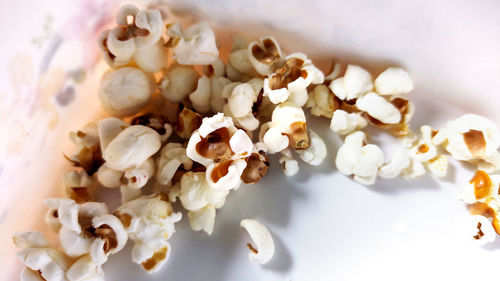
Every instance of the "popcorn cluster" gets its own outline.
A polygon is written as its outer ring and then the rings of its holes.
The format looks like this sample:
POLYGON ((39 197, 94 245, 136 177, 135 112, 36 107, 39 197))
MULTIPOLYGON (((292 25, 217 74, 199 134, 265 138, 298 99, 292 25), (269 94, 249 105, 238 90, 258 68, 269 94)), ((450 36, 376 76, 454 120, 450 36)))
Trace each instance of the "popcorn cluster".
MULTIPOLYGON (((114 254, 123 249, 128 240, 133 242, 132 261, 149 273, 159 271, 169 258, 172 248, 168 240, 175 232, 175 224, 182 219, 181 210, 174 210, 173 202, 186 210, 192 230, 213 234, 217 209, 223 207, 228 194, 244 185, 257 183, 267 174, 271 162, 268 155, 276 154, 286 177, 299 173, 301 161, 313 166, 321 165, 328 156, 326 143, 310 127, 305 109, 312 115, 330 119, 330 130, 344 138, 334 160, 338 170, 361 184, 371 185, 379 178, 418 178, 428 171, 437 177, 447 176, 448 153, 457 160, 476 163, 479 169, 464 192, 463 199, 471 207, 473 238, 482 244, 493 241, 500 228, 498 217, 500 176, 492 174, 500 169, 500 132, 493 122, 484 117, 468 114, 450 122, 439 131, 425 125, 420 128, 420 138, 411 129, 409 123, 415 109, 407 97, 414 87, 409 74, 401 68, 389 67, 374 79, 371 73, 359 66, 335 64, 326 76, 304 53, 285 54, 275 38, 267 36, 251 42, 236 37, 228 58, 220 57, 215 33, 205 21, 184 28, 180 23, 165 23, 158 10, 140 10, 130 4, 119 9, 114 28, 103 32, 98 42, 104 59, 111 68, 102 78, 98 96, 109 117, 86 125, 69 136, 77 151, 66 157, 75 168, 63 174, 62 184, 69 198, 53 198, 45 200, 48 210, 45 221, 59 236, 60 248, 51 246, 39 232, 20 232, 13 239, 20 249, 18 256, 25 265, 21 280, 104 280, 102 265, 114 254), (400 140, 401 145, 388 160, 380 146, 369 142, 370 137, 363 129, 370 125, 384 130, 400 140), (101 188, 119 189, 122 205, 111 212, 105 203, 95 202, 95 193, 101 188)), ((243 219, 241 224, 256 245, 248 244, 250 260, 263 264, 271 259, 275 250, 272 236, 266 227, 254 219, 243 219)))

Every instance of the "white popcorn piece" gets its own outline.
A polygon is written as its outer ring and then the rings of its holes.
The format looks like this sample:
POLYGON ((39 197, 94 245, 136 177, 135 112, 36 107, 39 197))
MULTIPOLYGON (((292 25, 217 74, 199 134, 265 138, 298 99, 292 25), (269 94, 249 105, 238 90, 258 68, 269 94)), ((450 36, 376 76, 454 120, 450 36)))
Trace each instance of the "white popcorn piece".
POLYGON ((282 166, 283 173, 287 176, 293 176, 298 173, 299 169, 298 161, 296 161, 293 157, 291 151, 288 149, 286 149, 281 151, 283 155, 279 158, 279 162, 282 166))
POLYGON ((163 29, 163 22, 159 10, 140 10, 136 7, 132 5, 125 5, 119 10, 116 18, 117 26, 110 30, 105 30, 99 37, 100 48, 102 52, 104 59, 111 67, 116 68, 133 63, 137 64, 137 66, 147 72, 152 73, 158 72, 165 67, 167 62, 166 53, 167 50, 163 47, 163 41, 162 37, 163 29), (129 16, 132 20, 129 24, 129 16))
POLYGON ((165 76, 161 82, 159 87, 162 94, 164 98, 173 103, 180 103, 192 93, 196 90, 199 77, 198 73, 191 66, 187 66, 179 65, 173 64, 175 65, 170 66, 165 76))
POLYGON ((222 112, 223 110, 224 105, 226 104, 227 100, 223 95, 223 90, 228 84, 233 83, 228 79, 224 77, 211 77, 210 80, 211 84, 210 105, 212 112, 222 112))
POLYGON ((62 184, 66 192, 70 198, 74 200, 78 203, 82 203, 90 200, 93 195, 93 180, 89 177, 85 171, 79 171, 81 172, 73 171, 68 171, 63 174, 62 179, 62 184))
POLYGON ((122 117, 130 116, 137 113, 148 104, 151 98, 152 88, 151 89, 149 79, 144 72, 137 68, 131 67, 125 67, 106 73, 102 78, 98 94, 103 108, 109 113, 115 116, 122 117))
POLYGON ((473 215, 469 222, 470 228, 470 235, 475 243, 481 246, 494 241, 496 237, 496 233, 491 223, 485 216, 479 215, 473 215))
POLYGON ((128 124, 119 119, 114 117, 111 117, 100 120, 97 124, 98 133, 101 150, 105 151, 112 140, 125 129, 129 127, 128 124))
POLYGON ((307 56, 301 53, 295 53, 286 57, 282 65, 275 70, 269 77, 264 80, 264 96, 268 96, 271 102, 275 104, 278 104, 289 100, 301 107, 306 103, 308 98, 307 87, 311 84, 321 84, 324 80, 324 74, 319 69, 314 66, 307 56))
POLYGON ((401 174, 405 169, 411 165, 411 161, 410 156, 408 150, 404 148, 400 148, 395 151, 390 161, 379 168, 378 176, 385 179, 394 178, 401 174))
POLYGON ((320 116, 324 117, 331 118, 336 110, 338 109, 339 105, 337 101, 335 100, 334 96, 330 91, 326 85, 321 84, 317 85, 311 93, 309 93, 309 96, 305 106, 310 109, 311 114, 315 116, 320 116))
POLYGON ((211 187, 208 183, 204 172, 188 172, 182 176, 180 184, 180 199, 183 206, 190 211, 196 211, 210 204, 215 206, 217 208, 222 206, 229 191, 227 190, 218 190, 211 187))
POLYGON ((191 227, 194 231, 198 231, 203 230, 209 235, 211 235, 213 231, 214 227, 216 214, 216 210, 214 206, 209 204, 202 208, 195 211, 188 211, 188 216, 190 223, 191 227))
POLYGON ((225 70, 227 78, 234 82, 245 82, 251 79, 251 77, 244 74, 235 69, 230 63, 228 63, 225 70))
POLYGON ((206 180, 209 185, 214 189, 222 191, 228 191, 232 189, 236 189, 240 186, 242 182, 240 178, 247 165, 246 161, 243 159, 238 159, 236 160, 223 160, 217 163, 213 163, 208 166, 206 172, 206 180))
POLYGON ((250 132, 258 128, 259 120, 253 115, 253 106, 257 101, 262 84, 262 80, 258 78, 254 78, 245 83, 232 83, 225 87, 222 93, 223 97, 227 97, 228 104, 223 106, 223 110, 225 114, 233 118, 236 124, 250 132))
POLYGON ((256 246, 255 247, 249 243, 247 245, 250 250, 249 255, 249 259, 254 262, 261 264, 264 264, 270 261, 274 254, 275 250, 274 242, 272 237, 269 231, 263 224, 258 221, 254 219, 245 219, 240 222, 240 226, 245 229, 248 233, 251 239, 256 246))
POLYGON ((278 43, 274 37, 270 36, 260 38, 259 41, 254 41, 248 44, 248 59, 255 69, 260 75, 267 76, 271 75, 273 68, 274 64, 280 60, 282 55, 280 47, 278 43))
POLYGON ((249 58, 249 51, 245 48, 243 49, 235 50, 230 53, 228 63, 233 69, 244 76, 252 77, 256 77, 258 74, 254 67, 253 66, 249 58))
POLYGON ((97 174, 97 179, 102 186, 109 188, 116 188, 120 187, 121 183, 121 180, 123 176, 123 172, 122 171, 118 171, 110 168, 105 163, 98 169, 97 174))
POLYGON ((151 157, 144 162, 140 165, 138 167, 130 168, 124 171, 123 176, 121 179, 122 185, 132 189, 140 189, 146 185, 150 178, 154 175, 155 171, 155 160, 151 157))
POLYGON ((35 280, 60 281, 66 281, 65 273, 71 264, 72 260, 59 251, 51 247, 43 234, 39 232, 19 232, 14 235, 13 239, 15 246, 22 249, 16 255, 25 266, 26 266, 22 273, 21 278, 22 281, 35 280))
POLYGON ((302 160, 307 163, 313 166, 319 166, 323 162, 327 155, 327 149, 325 143, 314 131, 310 130, 309 131, 310 146, 308 148, 301 150, 296 150, 302 160))
POLYGON ((200 113, 206 113, 210 111, 210 106, 211 86, 211 82, 208 77, 203 75, 198 80, 197 86, 196 90, 189 95, 189 98, 195 110, 200 113))
POLYGON ((160 135, 154 130, 148 127, 140 125, 134 125, 125 129, 121 132, 111 141, 103 152, 103 157, 110 168, 121 171, 139 166, 160 149, 161 145, 160 135))
POLYGON ((162 148, 160 156, 157 163, 157 172, 155 178, 158 183, 166 186, 170 186, 173 178, 177 170, 182 166, 185 170, 189 170, 193 167, 193 162, 186 154, 186 149, 182 147, 181 143, 169 143, 162 148))
POLYGON ((90 256, 97 265, 103 265, 108 259, 109 255, 114 254, 122 250, 126 243, 128 238, 128 236, 122 223, 116 216, 109 214, 103 214, 92 218, 92 227, 96 230, 93 233, 96 237, 90 246, 90 256))
POLYGON ((401 115, 399 110, 390 102, 384 98, 373 92, 370 92, 358 98, 356 102, 356 106, 361 110, 365 112, 374 118, 385 124, 398 124, 401 120, 401 115))
POLYGON ((89 255, 84 255, 77 260, 67 271, 66 275, 69 281, 104 281, 105 279, 104 273, 101 265, 96 264, 89 255))
POLYGON ((389 67, 376 78, 374 82, 376 92, 381 95, 394 95, 405 94, 413 90, 413 83, 409 74, 404 70, 400 68, 396 67, 389 67))
POLYGON ((338 109, 333 112, 333 115, 330 124, 330 130, 335 133, 342 135, 346 135, 363 128, 367 125, 366 121, 359 112, 353 113, 347 113, 345 110, 338 109))
POLYGON ((175 23, 167 27, 167 35, 169 36, 172 47, 174 59, 180 64, 187 65, 208 65, 213 63, 218 59, 219 53, 217 47, 215 35, 213 31, 207 22, 203 21, 191 26, 184 31, 179 23, 175 23))
MULTIPOLYGON (((473 114, 465 114, 457 119, 448 122, 445 128, 439 131, 433 140, 435 144, 442 144, 445 149, 450 153, 453 158, 463 161, 480 160, 487 161, 495 159, 495 155, 499 153, 498 149, 500 146, 500 132, 497 126, 490 120, 481 116, 473 114)), ((495 170, 500 168, 500 167, 491 167, 495 170)))
POLYGON ((330 87, 334 93, 339 99, 344 100, 349 100, 356 99, 362 95, 369 92, 373 90, 373 86, 372 77, 370 73, 364 69, 359 66, 355 65, 348 65, 346 69, 345 73, 343 77, 332 81, 332 83, 337 83, 333 85, 330 83, 330 87), (345 91, 345 97, 344 95, 340 89, 344 89, 342 90, 345 91), (337 84, 340 84, 337 88, 337 84), (338 79, 343 79, 338 81, 338 79))
POLYGON ((270 153, 274 153, 282 150, 290 145, 292 147, 296 149, 304 149, 309 147, 309 139, 307 133, 306 120, 305 115, 301 107, 298 106, 292 102, 285 102, 278 105, 274 110, 272 115, 271 122, 268 126, 270 127, 264 134, 262 140, 267 147, 270 153))
POLYGON ((76 132, 70 132, 69 135, 70 140, 79 148, 77 149, 87 148, 91 149, 95 147, 99 146, 99 136, 96 122, 92 122, 87 124, 76 132))
POLYGON ((410 165, 405 168, 401 173, 402 177, 408 179, 414 179, 419 177, 425 175, 426 171, 425 169, 425 165, 421 162, 414 160, 410 159, 410 165))
POLYGON ((384 164, 384 156, 382 150, 377 146, 373 144, 365 144, 366 140, 366 136, 362 131, 357 131, 347 136, 343 145, 338 150, 335 163, 340 172, 346 175, 354 175, 354 179, 358 182, 365 185, 370 185, 374 183, 378 173, 378 169, 384 164))
POLYGON ((216 61, 210 64, 206 65, 203 66, 202 69, 205 75, 211 78, 216 77, 223 77, 225 74, 225 66, 223 61, 219 58, 216 61))
POLYGON ((143 267, 149 274, 158 271, 166 262, 170 254, 171 248, 168 240, 175 231, 175 223, 179 221, 182 217, 181 213, 174 213, 170 203, 165 200, 161 195, 147 195, 128 202, 119 207, 116 214, 120 219, 125 227, 130 239, 135 242, 132 252, 132 260, 143 267))
POLYGON ((332 63, 331 70, 328 74, 325 75, 325 81, 332 81, 339 77, 340 75, 342 64, 340 63, 332 63))

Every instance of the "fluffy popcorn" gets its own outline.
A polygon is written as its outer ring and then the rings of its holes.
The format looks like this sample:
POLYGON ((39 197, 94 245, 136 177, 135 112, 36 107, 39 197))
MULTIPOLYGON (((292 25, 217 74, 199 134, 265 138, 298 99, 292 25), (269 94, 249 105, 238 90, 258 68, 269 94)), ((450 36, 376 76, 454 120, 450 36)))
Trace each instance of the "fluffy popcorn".
POLYGON ((232 117, 236 124, 247 130, 252 131, 256 129, 259 125, 259 120, 254 115, 253 108, 258 99, 259 93, 262 88, 262 79, 255 78, 245 83, 233 83, 224 88, 222 95, 227 97, 227 104, 222 107, 225 114, 232 117))
POLYGON ((202 68, 205 75, 212 78, 213 77, 223 77, 225 74, 225 66, 223 61, 219 58, 217 60, 212 63, 208 65, 204 65, 203 68, 202 68))
POLYGON ((325 75, 325 81, 331 81, 339 77, 340 75, 342 64, 340 63, 332 63, 331 68, 329 73, 325 75))
POLYGON ((125 170, 123 176, 121 180, 122 182, 122 186, 124 185, 130 188, 135 189, 140 189, 146 185, 150 178, 154 175, 155 171, 155 163, 154 159, 150 157, 140 165, 137 167, 130 168, 125 170))
POLYGON ((170 24, 167 28, 167 34, 170 38, 169 43, 172 49, 174 58, 179 64, 188 65, 208 65, 217 61, 219 55, 216 42, 215 35, 213 31, 207 22, 200 22, 191 26, 184 31, 179 23, 170 24))
POLYGON ((14 235, 13 239, 15 246, 22 249, 17 254, 17 256, 22 263, 26 266, 22 273, 21 278, 22 281, 36 280, 59 281, 66 281, 65 273, 71 264, 71 259, 66 256, 61 252, 51 247, 43 234, 39 232, 19 232, 14 235))
POLYGON ((110 254, 118 253, 125 245, 127 240, 127 235, 123 226, 119 219, 114 216, 109 214, 106 205, 102 203, 88 202, 82 204, 78 204, 68 201, 59 205, 58 212, 61 225, 59 232, 60 241, 65 253, 72 257, 78 257, 85 254, 90 254, 94 262, 98 264, 103 264, 107 259, 110 254))
POLYGON ((148 127, 140 125, 134 125, 125 129, 116 136, 107 146, 103 153, 103 157, 110 168, 122 171, 131 168, 140 166, 143 163, 160 149, 161 145, 160 135, 155 131, 148 127))
POLYGON ((97 179, 102 186, 109 188, 115 188, 120 187, 121 183, 121 180, 123 176, 123 172, 122 171, 118 171, 110 168, 105 164, 101 166, 97 172, 97 179))
POLYGON ((365 112, 374 118, 385 124, 398 124, 401 120, 401 115, 398 109, 391 103, 384 98, 373 92, 370 92, 358 98, 356 102, 356 106, 361 110, 365 112))
POLYGON ((76 132, 70 132, 69 135, 70 140, 75 144, 78 150, 73 156, 69 157, 68 158, 65 154, 65 158, 71 162, 75 167, 82 167, 90 176, 94 174, 103 162, 99 140, 97 125, 94 123, 89 123, 82 128, 76 132))
POLYGON ((392 156, 391 160, 383 165, 379 169, 378 176, 386 179, 390 178, 394 178, 401 174, 405 169, 411 165, 410 155, 408 150, 404 148, 400 148, 395 151, 392 156))
POLYGON ((470 228, 470 235, 476 244, 481 246, 494 241, 496 237, 496 233, 491 223, 485 216, 479 215, 473 215, 469 222, 470 228))
POLYGON ((218 163, 213 163, 208 166, 206 172, 207 181, 210 186, 215 189, 224 191, 225 190, 237 189, 242 182, 240 178, 248 163, 243 159, 238 159, 236 160, 223 160, 218 163))
MULTIPOLYGON (((500 132, 495 124, 490 120, 481 116, 473 114, 466 114, 456 119, 447 123, 446 127, 437 133, 433 140, 435 144, 441 144, 455 159, 463 161, 481 160, 491 164, 495 164, 494 160, 499 154, 498 149, 500 146, 500 132)), ((498 170, 500 167, 491 167, 491 170, 498 170)))
POLYGON ((271 260, 274 254, 275 250, 274 242, 272 237, 269 231, 263 224, 258 221, 254 219, 244 219, 240 222, 240 226, 245 229, 248 233, 251 239, 256 246, 255 247, 249 243, 247 245, 250 250, 249 255, 249 259, 254 262, 261 264, 264 264, 271 260))
POLYGON ((340 106, 337 100, 334 96, 330 91, 326 85, 320 84, 315 87, 314 90, 310 93, 307 101, 305 107, 309 108, 312 115, 316 116, 320 116, 330 118, 332 118, 333 114, 340 106))
POLYGON ((481 202, 486 203, 491 206, 494 206, 496 210, 500 205, 500 197, 498 193, 500 186, 500 175, 490 175, 484 171, 478 170, 467 184, 464 189, 461 199, 467 204, 471 204, 475 202, 481 202))
POLYGON ((275 104, 283 103, 288 100, 301 107, 308 101, 307 87, 311 84, 321 84, 324 80, 324 75, 319 69, 314 66, 307 56, 301 53, 295 53, 286 57, 284 61, 269 77, 264 80, 264 96, 268 96, 271 102, 275 104))
POLYGON ((304 149, 309 147, 309 139, 307 133, 306 119, 303 110, 295 104, 291 102, 285 102, 278 105, 273 112, 270 125, 265 125, 270 127, 263 135, 263 142, 267 147, 269 152, 272 153, 279 152, 290 145, 292 147, 296 149, 304 149))
POLYGON ((166 142, 173 132, 173 127, 168 122, 167 118, 162 115, 153 113, 149 113, 143 115, 137 116, 132 119, 130 123, 132 125, 141 125, 146 126, 156 131, 160 135, 162 143, 166 142))
POLYGON ((105 279, 104 273, 101 265, 96 264, 89 255, 84 255, 77 260, 67 271, 66 275, 69 281, 104 281, 105 279))
POLYGON ((206 76, 201 76, 198 80, 197 86, 196 90, 189 95, 189 98, 195 110, 200 113, 206 113, 210 111, 210 105, 211 87, 211 83, 210 79, 206 76))
POLYGON ((346 175, 354 175, 355 180, 362 184, 369 185, 373 184, 375 181, 378 173, 378 169, 384 164, 384 156, 382 151, 378 146, 371 144, 365 144, 366 140, 366 136, 362 131, 357 131, 347 136, 343 145, 338 150, 335 163, 340 172, 346 175))
POLYGON ((327 155, 327 150, 326 146, 324 142, 314 131, 310 130, 309 133, 310 145, 308 148, 301 150, 296 150, 302 160, 307 163, 313 166, 319 166, 323 162, 327 155))
POLYGON ((298 161, 296 161, 293 157, 291 151, 288 149, 284 149, 286 150, 281 151, 282 155, 279 159, 279 162, 282 166, 283 173, 287 176, 293 176, 298 173, 299 169, 298 161))
POLYGON ((248 44, 248 58, 250 62, 254 68, 260 75, 267 76, 271 75, 273 68, 274 64, 278 62, 282 56, 281 50, 278 43, 274 37, 261 37, 258 41, 254 41, 248 44))
POLYGON ((348 65, 345 72, 344 76, 336 79, 331 82, 329 86, 333 93, 341 100, 351 100, 356 99, 362 95, 369 92, 373 90, 373 79, 370 73, 364 69, 356 65, 348 65))
POLYGON ((376 92, 381 95, 392 95, 405 94, 413 90, 413 83, 408 73, 404 70, 400 68, 396 67, 389 67, 376 78, 374 82, 376 92))
POLYGON ((78 172, 76 171, 69 171, 64 173, 62 179, 62 184, 64 187, 69 198, 74 199, 77 203, 81 203, 89 201, 92 197, 93 193, 93 180, 89 177, 85 171, 78 172))
POLYGON ((116 213, 124 225, 130 239, 135 242, 132 251, 132 260, 143 267, 149 274, 158 271, 166 262, 170 254, 171 248, 170 244, 167 240, 172 236, 175 231, 175 223, 179 221, 183 217, 180 212, 174 213, 170 203, 165 200, 161 195, 147 195, 128 202, 119 207, 116 213))
POLYGON ((137 113, 149 103, 153 89, 150 84, 150 81, 144 72, 137 68, 133 67, 125 67, 109 72, 102 77, 101 83, 98 94, 102 107, 110 114, 119 117, 124 117, 133 115, 137 113))
POLYGON ((191 170, 193 165, 193 161, 186 155, 186 149, 182 147, 181 143, 169 143, 162 148, 159 159, 157 161, 157 171, 155 179, 158 183, 166 186, 170 186, 173 178, 177 170, 182 166, 184 170, 191 170))
POLYGON ((198 73, 194 69, 193 67, 174 64, 169 67, 165 76, 161 82, 159 87, 162 94, 164 98, 173 103, 179 103, 187 97, 196 90, 199 77, 198 73))
POLYGON ((218 208, 222 206, 229 191, 227 190, 218 190, 211 187, 208 183, 204 172, 188 172, 182 176, 180 184, 180 199, 183 206, 190 211, 196 211, 210 204, 218 208))
POLYGON ((104 59, 111 67, 116 68, 135 62, 136 65, 147 72, 154 73, 159 71, 165 67, 167 62, 166 54, 166 50, 163 46, 163 41, 162 37, 163 29, 163 22, 159 10, 140 10, 136 7, 132 5, 125 5, 119 10, 116 18, 117 26, 110 30, 105 30, 100 36, 99 40, 101 49, 104 59), (132 21, 129 23, 128 17, 132 17, 132 21))
POLYGON ((234 82, 245 82, 253 78, 242 73, 237 70, 229 63, 226 66, 226 70, 225 68, 227 78, 234 82))
POLYGON ((228 65, 230 65, 235 71, 241 75, 249 77, 256 77, 258 74, 256 70, 254 68, 249 58, 249 51, 245 48, 241 49, 240 49, 232 51, 229 56, 228 65))
POLYGON ((330 130, 335 133, 342 135, 346 135, 363 128, 367 125, 366 121, 359 112, 353 113, 348 113, 345 111, 340 109, 336 109, 333 113, 330 124, 330 130))
POLYGON ((191 227, 194 231, 198 231, 203 230, 209 235, 211 235, 213 231, 215 222, 216 210, 214 206, 209 204, 202 208, 195 211, 188 211, 188 216, 190 223, 191 227))

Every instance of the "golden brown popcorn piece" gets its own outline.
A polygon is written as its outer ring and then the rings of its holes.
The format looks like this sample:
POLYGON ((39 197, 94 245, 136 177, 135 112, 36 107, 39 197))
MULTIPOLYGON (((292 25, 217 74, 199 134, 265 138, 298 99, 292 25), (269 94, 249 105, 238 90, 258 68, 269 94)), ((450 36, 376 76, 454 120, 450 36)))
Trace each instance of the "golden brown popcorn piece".
POLYGON ((268 171, 270 164, 269 159, 264 152, 260 151, 259 153, 252 153, 249 157, 245 158, 247 165, 241 176, 242 181, 247 184, 256 183, 260 181, 268 171))
POLYGON ((184 106, 182 110, 178 115, 178 119, 176 125, 175 132, 176 130, 177 135, 183 139, 189 139, 194 131, 200 127, 202 122, 202 116, 199 114, 185 107, 184 106))

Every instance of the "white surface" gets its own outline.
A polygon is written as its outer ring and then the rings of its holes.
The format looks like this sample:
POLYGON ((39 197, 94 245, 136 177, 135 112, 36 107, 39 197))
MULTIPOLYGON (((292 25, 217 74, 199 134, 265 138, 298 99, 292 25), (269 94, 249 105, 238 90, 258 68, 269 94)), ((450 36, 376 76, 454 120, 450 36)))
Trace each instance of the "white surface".
MULTIPOLYGON (((104 267, 108 280, 209 280, 439 280, 475 280, 495 278, 500 260, 500 241, 481 248, 470 243, 461 227, 463 220, 469 216, 463 203, 456 199, 463 183, 474 173, 453 162, 457 169, 443 182, 438 183, 429 176, 414 181, 394 180, 380 180, 374 187, 363 187, 335 171, 333 160, 337 137, 328 132, 328 120, 314 121, 314 130, 328 142, 329 152, 327 163, 316 169, 303 164, 298 176, 285 178, 277 166, 273 167, 267 177, 257 186, 244 186, 230 195, 224 208, 218 211, 214 233, 211 237, 190 230, 185 217, 172 238, 172 256, 161 272, 148 276, 129 260, 130 246, 112 258, 104 267), (275 239, 276 253, 271 263, 262 267, 248 261, 246 244, 250 240, 239 226, 240 219, 248 217, 256 218, 268 226, 275 239)), ((467 112, 481 113, 500 123, 498 92, 500 87, 500 2, 496 1, 347 1, 260 1, 228 1, 199 1, 197 8, 199 13, 223 25, 223 29, 235 30, 243 28, 243 34, 254 36, 269 34, 275 35, 286 52, 301 51, 311 55, 316 63, 328 65, 330 56, 372 67, 375 72, 389 65, 401 65, 410 72, 415 83, 415 90, 409 95, 416 105, 413 126, 428 124, 439 128, 446 121, 467 112)), ((1 212, 0 228, 2 249, 7 249, 0 257, 0 272, 7 272, 5 280, 12 280, 21 267, 15 260, 10 237, 16 230, 43 229, 39 222, 45 209, 40 199, 56 192, 57 177, 41 177, 44 173, 63 165, 59 144, 69 128, 75 128, 99 114, 75 105, 64 110, 81 113, 73 124, 64 120, 38 150, 35 164, 28 167, 17 165, 16 171, 30 176, 6 182, 9 174, 1 174, 0 201, 8 213, 1 212), (50 159, 55 155, 57 166, 50 159), (35 185, 41 188, 34 192, 35 185)), ((45 13, 52 13, 58 19, 62 12, 73 7, 61 5, 60 1, 35 2, 41 7, 34 7, 26 1, 2 1, 0 22, 11 41, 0 46, 5 60, 24 49, 30 38, 23 33, 42 23, 45 13), (27 18, 18 29, 8 27, 11 18, 27 18)), ((194 1, 178 0, 172 4, 188 6, 194 1)), ((23 152, 36 145, 34 140, 23 145, 23 152)), ((7 79, 6 65, 1 64, 0 74, 7 79)), ((81 105, 90 103, 85 97, 75 100, 81 105)), ((0 92, 11 94, 3 83, 0 92)), ((34 157, 32 153, 24 153, 21 157, 34 157)))

